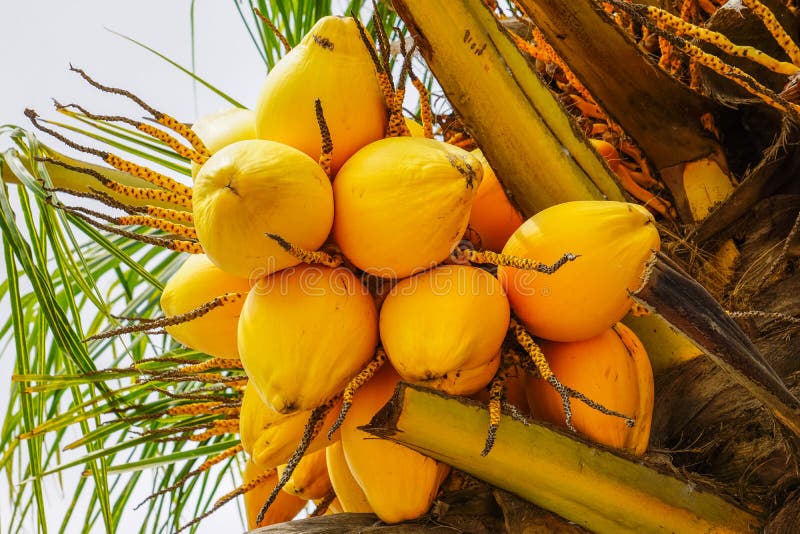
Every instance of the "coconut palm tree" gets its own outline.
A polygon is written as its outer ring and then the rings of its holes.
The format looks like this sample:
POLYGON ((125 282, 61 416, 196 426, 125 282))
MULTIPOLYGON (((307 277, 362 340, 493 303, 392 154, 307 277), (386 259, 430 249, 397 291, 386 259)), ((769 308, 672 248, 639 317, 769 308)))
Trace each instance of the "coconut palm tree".
MULTIPOLYGON (((465 529, 575 529, 574 522, 590 530, 728 528, 735 530, 796 525, 791 506, 798 501, 796 359, 797 308, 796 289, 797 190, 788 178, 796 171, 796 64, 797 9, 792 2, 746 0, 746 11, 691 0, 659 10, 615 0, 603 4, 614 16, 608 18, 595 0, 517 2, 399 0, 378 3, 378 20, 389 32, 387 52, 396 55, 413 41, 426 63, 422 84, 432 89, 441 138, 468 148, 480 146, 523 215, 529 216, 551 204, 578 199, 636 200, 657 213, 665 247, 636 298, 656 313, 624 320, 644 340, 656 372, 656 405, 649 452, 642 461, 597 447, 576 436, 503 415, 495 453, 481 456, 488 419, 485 408, 405 385, 369 425, 371 432, 451 463, 471 481, 443 494, 428 517, 407 527, 422 530, 443 523, 465 529), (606 164, 586 142, 586 135, 615 144, 606 164), (562 477, 542 474, 552 462, 562 467, 562 477), (738 63, 756 55, 759 65, 738 63)), ((162 331, 158 301, 165 282, 179 268, 182 252, 156 247, 171 243, 160 230, 119 228, 106 212, 89 211, 83 199, 98 200, 97 182, 110 179, 128 186, 153 187, 132 175, 65 157, 28 128, 4 127, 3 132, 15 145, 1 156, 0 222, 6 271, 0 294, 10 302, 11 316, 0 323, 0 337, 16 355, 10 402, 0 435, 0 461, 15 488, 9 530, 22 531, 26 518, 36 516, 40 529, 124 530, 130 509, 146 495, 144 532, 198 528, 197 520, 228 498, 222 489, 230 477, 238 485, 243 461, 236 430, 224 410, 197 410, 198 401, 235 406, 243 373, 237 366, 202 368, 209 356, 178 345, 162 331), (82 469, 71 507, 59 525, 47 512, 46 481, 82 469), (11 203, 9 189, 15 188, 19 203, 11 203), (157 469, 153 483, 142 474, 157 469)), ((329 12, 371 14, 367 2, 253 1, 232 3, 267 68, 274 66, 285 50, 279 32, 294 46, 317 19, 329 12)), ((57 125, 62 135, 85 134, 104 149, 159 166, 175 177, 191 176, 189 160, 131 123, 92 115, 75 108, 63 110, 70 122, 57 125)), ((312 520, 337 532, 373 523, 371 516, 312 520)), ((240 104, 187 68, 173 64, 236 107, 240 104)), ((31 115, 42 131, 54 131, 54 124, 31 115)), ((380 46, 383 37, 368 25, 380 46)))

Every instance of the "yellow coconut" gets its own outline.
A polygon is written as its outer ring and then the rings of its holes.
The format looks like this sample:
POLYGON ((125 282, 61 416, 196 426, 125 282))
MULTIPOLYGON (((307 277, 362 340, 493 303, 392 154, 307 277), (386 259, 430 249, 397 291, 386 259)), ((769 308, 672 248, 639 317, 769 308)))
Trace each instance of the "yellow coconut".
POLYGON ((356 513, 372 513, 372 510, 363 491, 353 476, 347 463, 340 440, 326 447, 326 463, 330 480, 341 506, 342 511, 356 513))
POLYGON ((513 310, 531 333, 542 338, 557 341, 577 341, 595 336, 611 327, 627 313, 632 303, 628 292, 638 288, 647 262, 660 246, 660 239, 653 216, 644 207, 634 204, 609 201, 576 201, 556 205, 541 211, 524 223, 511 237, 503 250, 504 254, 525 257, 551 265, 568 252, 580 256, 550 275, 507 267, 498 268, 498 277, 506 290, 513 310))
POLYGON ((313 409, 339 393, 373 356, 377 342, 377 313, 372 296, 352 272, 343 268, 333 269, 317 266, 302 265, 277 273, 259 282, 249 293, 240 316, 238 335, 240 356, 251 385, 257 389, 263 401, 280 413, 313 409))
POLYGON ((215 357, 238 359, 237 326, 245 296, 250 290, 249 280, 228 274, 217 267, 203 254, 191 255, 168 281, 163 290, 160 302, 163 313, 168 317, 187 313, 224 294, 237 292, 243 294, 241 299, 213 309, 202 317, 180 324, 166 327, 167 332, 176 340, 193 349, 215 357))
POLYGON ((382 439, 378 439, 358 428, 368 423, 376 412, 389 400, 400 377, 390 366, 384 366, 370 381, 356 392, 352 407, 341 429, 343 450, 352 474, 364 492, 371 507, 381 520, 390 523, 416 519, 428 511, 442 481, 449 471, 448 466, 401 445, 382 439))
POLYGON ((524 221, 518 210, 512 205, 507 196, 504 188, 497 178, 493 170, 480 150, 477 149, 471 152, 481 163, 483 167, 483 179, 475 197, 470 216, 469 225, 480 237, 482 249, 500 252, 509 238, 524 221))
MULTIPOLYGON (((628 427, 624 419, 610 415, 604 414, 580 402, 572 402, 572 423, 576 430, 593 441, 640 455, 646 451, 649 439, 654 401, 654 384, 652 371, 646 351, 636 336, 621 323, 588 340, 569 342, 542 342, 541 347, 554 373, 563 384, 576 390, 604 406, 634 419, 634 427, 628 427)), ((550 384, 540 378, 530 378, 527 387, 527 396, 534 418, 547 421, 560 426, 566 426, 563 405, 560 395, 550 384)))
MULTIPOLYGON (((332 487, 327 468, 325 449, 319 449, 304 456, 293 471, 288 481, 281 490, 285 492, 306 499, 320 499, 326 496, 331 491, 332 487)), ((279 477, 282 477, 286 467, 285 463, 277 468, 279 477)))
MULTIPOLYGON (((243 399, 239 420, 239 431, 243 449, 251 461, 263 469, 270 469, 286 463, 301 441, 305 427, 311 415, 311 410, 299 412, 288 415, 277 414, 263 402, 254 389, 248 386, 243 399)), ((329 441, 326 432, 321 432, 309 445, 306 454, 310 454, 340 439, 338 429, 329 441)), ((323 426, 326 430, 332 426, 338 415, 342 403, 338 403, 326 414, 323 426)))
POLYGON ((336 172, 347 159, 362 146, 383 137, 387 123, 387 111, 371 57, 360 36, 355 20, 349 17, 328 16, 319 20, 301 42, 280 60, 269 73, 264 83, 256 105, 256 129, 258 137, 288 144, 301 150, 316 160, 321 152, 321 137, 315 113, 315 100, 320 99, 333 142, 332 172, 336 172))
POLYGON ((342 168, 334 181, 335 217, 333 230, 335 239, 347 257, 363 271, 387 278, 401 278, 432 267, 444 260, 455 247, 467 226, 471 205, 482 176, 481 163, 464 150, 437 140, 415 137, 398 137, 380 140, 365 147, 352 156, 342 168))
MULTIPOLYGON (((192 124, 192 128, 212 155, 224 147, 238 141, 256 139, 255 124, 255 114, 251 109, 235 108, 226 108, 200 117, 192 124)), ((191 167, 192 177, 195 178, 200 168, 199 164, 192 162, 191 167)))
MULTIPOLYGON (((256 522, 257 517, 264 503, 278 482, 278 473, 274 470, 251 490, 244 494, 244 499, 248 525, 248 529, 252 530, 256 528, 292 520, 303 508, 307 501, 294 495, 281 492, 275 501, 266 512, 261 524, 256 522)), ((243 483, 248 484, 255 480, 267 471, 257 466, 252 461, 247 461, 243 474, 243 483)))
POLYGON ((393 366, 405 381, 419 383, 454 394, 472 394, 485 386, 493 377, 499 364, 498 354, 509 325, 510 311, 508 300, 502 287, 496 278, 480 268, 461 265, 441 265, 431 270, 399 281, 384 302, 380 314, 380 334, 383 346, 393 366))
POLYGON ((330 231, 333 215, 333 201, 330 181, 316 162, 298 150, 283 144, 262 140, 238 141, 221 149, 203 165, 195 180, 193 198, 193 214, 198 237, 210 260, 224 271, 245 278, 256 279, 300 262, 277 244, 264 233, 277 234, 288 241, 306 249, 315 249, 324 243, 330 231))

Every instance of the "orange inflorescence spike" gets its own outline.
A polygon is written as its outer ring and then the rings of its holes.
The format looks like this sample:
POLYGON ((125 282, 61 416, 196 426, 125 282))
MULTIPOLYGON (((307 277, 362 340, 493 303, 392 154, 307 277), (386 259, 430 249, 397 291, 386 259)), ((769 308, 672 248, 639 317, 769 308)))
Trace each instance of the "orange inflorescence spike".
POLYGON ((330 131, 326 121, 320 99, 315 99, 315 115, 321 136, 322 148, 319 160, 319 165, 330 179, 331 177, 331 167, 334 147, 330 131))
POLYGON ((196 152, 207 160, 211 155, 204 143, 190 127, 178 121, 172 117, 161 112, 159 116, 154 117, 158 123, 176 132, 189 142, 196 152))
POLYGON ((234 415, 238 416, 241 408, 232 406, 228 407, 224 406, 222 402, 215 401, 213 402, 202 402, 186 404, 169 408, 166 413, 169 415, 199 415, 203 414, 220 415, 234 415))
POLYGON ((412 79, 412 83, 417 91, 419 96, 420 106, 420 113, 424 134, 426 138, 433 138, 433 114, 430 99, 430 94, 427 88, 419 78, 413 75, 412 79))
POLYGON ((342 397, 343 402, 337 419, 329 430, 327 435, 329 440, 344 421, 348 412, 351 407, 356 391, 370 380, 386 361, 387 356, 383 348, 378 347, 375 356, 361 372, 349 382, 344 391, 342 397))
POLYGON ((648 6, 643 9, 644 14, 661 28, 671 29, 679 35, 692 37, 713 45, 732 56, 745 57, 775 72, 790 75, 800 70, 797 66, 776 59, 751 46, 736 45, 723 34, 701 27, 692 24, 666 11, 653 6, 648 6))
POLYGON ((284 470, 276 486, 260 510, 256 520, 256 524, 260 524, 263 520, 265 513, 275 500, 279 492, 286 484, 311 443, 321 430, 324 420, 326 414, 338 400, 338 398, 334 398, 314 409, 310 415, 305 427, 301 441, 288 461, 284 470))
POLYGON ((137 129, 163 142, 178 154, 196 163, 201 165, 207 161, 208 156, 203 155, 192 149, 187 147, 181 143, 175 138, 167 133, 147 123, 137 123, 137 129))
POLYGON ((173 192, 179 195, 184 196, 190 199, 192 195, 192 191, 191 187, 186 186, 167 176, 148 168, 134 163, 124 159, 109 152, 104 159, 108 164, 117 169, 142 179, 157 186, 173 192))
POLYGON ((229 369, 243 369, 243 366, 240 360, 228 358, 217 358, 215 357, 198 364, 184 366, 179 368, 178 372, 185 374, 188 374, 204 372, 214 368, 229 369))
POLYGON ((174 491, 182 486, 189 479, 206 471, 215 465, 237 454, 243 450, 243 446, 240 444, 227 449, 218 455, 207 460, 196 469, 185 475, 169 487, 162 489, 146 498, 134 508, 136 510, 149 501, 161 495, 174 491))
POLYGON ((188 438, 192 441, 205 441, 213 437, 226 434, 236 434, 239 430, 239 418, 235 419, 230 419, 214 421, 209 429, 199 434, 194 434, 188 438))
POLYGON ((528 54, 535 59, 545 62, 552 61, 547 51, 540 47, 536 44, 524 39, 512 31, 508 31, 518 49, 528 54))
POLYGON ((123 89, 106 86, 95 81, 82 70, 70 65, 70 70, 77 73, 92 86, 104 92, 123 96, 133 101, 147 112, 160 124, 174 131, 186 139, 201 156, 210 157, 210 153, 198 136, 186 125, 176 120, 170 116, 157 110, 129 91, 123 89))
POLYGON ((399 88, 395 91, 391 108, 389 121, 387 126, 386 137, 392 137, 409 136, 410 132, 403 116, 402 109, 402 105, 405 94, 405 88, 399 88))
POLYGON ((189 224, 194 224, 192 212, 188 211, 182 211, 148 205, 143 207, 144 212, 152 217, 160 219, 168 219, 177 222, 189 224))
POLYGON ((786 53, 794 65, 800 65, 800 49, 791 37, 781 25, 772 11, 759 0, 742 0, 742 4, 751 9, 753 13, 761 19, 767 29, 776 41, 786 53))
POLYGON ((465 249, 457 249, 454 253, 456 256, 467 260, 473 263, 486 264, 490 264, 498 266, 507 266, 527 270, 532 270, 546 274, 552 274, 568 262, 573 261, 579 257, 571 253, 566 253, 552 265, 547 265, 532 259, 496 253, 491 251, 479 251, 463 248, 465 249))
POLYGON ((146 322, 142 324, 123 327, 92 336, 86 339, 86 341, 106 338, 145 330, 150 330, 184 323, 201 317, 218 307, 241 300, 243 297, 242 293, 236 292, 231 292, 215 298, 193 310, 183 314, 155 319, 146 322))
POLYGON ((487 456, 493 447, 496 439, 497 430, 499 427, 502 411, 502 406, 505 396, 505 382, 507 378, 508 369, 508 365, 501 365, 496 375, 490 384, 489 389, 489 402, 488 406, 489 416, 489 427, 487 433, 487 437, 483 451, 481 453, 482 456, 487 456))
POLYGON ((308 264, 319 264, 333 268, 340 266, 343 262, 342 256, 329 254, 323 251, 310 251, 302 249, 295 245, 287 241, 277 234, 266 233, 265 236, 275 241, 287 252, 302 262, 308 264))
POLYGON ((204 163, 208 158, 185 146, 177 139, 166 132, 157 128, 152 125, 121 116, 100 115, 92 113, 85 108, 77 104, 72 104, 62 105, 56 101, 55 103, 57 110, 63 112, 69 108, 76 109, 88 118, 99 121, 112 122, 122 122, 130 125, 150 136, 161 141, 171 148, 178 154, 199 164, 204 163))
POLYGON ((116 223, 123 226, 132 225, 146 226, 151 228, 158 229, 176 235, 192 239, 197 239, 196 230, 192 227, 172 222, 141 215, 131 215, 116 218, 116 223))
POLYGON ((682 20, 687 21, 691 21, 695 19, 697 12, 697 7, 696 0, 682 0, 679 11, 679 15, 682 20))
POLYGON ((356 23, 362 41, 369 53, 376 70, 376 75, 378 79, 379 86, 383 94, 385 104, 388 110, 391 108, 394 97, 394 87, 391 78, 382 63, 374 47, 371 42, 361 21, 352 12, 352 15, 356 23))
POLYGON ((172 204, 188 208, 192 207, 191 199, 182 195, 170 191, 155 189, 131 187, 109 180, 102 184, 110 190, 133 199, 147 201, 154 201, 172 204))
POLYGON ((553 373, 541 349, 524 327, 517 320, 511 319, 510 328, 518 342, 528 354, 538 371, 539 376, 548 382, 558 392, 562 399, 563 408, 565 413, 565 423, 569 429, 575 431, 574 427, 571 422, 572 415, 570 398, 575 398, 590 407, 607 415, 611 415, 625 419, 628 426, 633 426, 634 421, 626 415, 609 409, 594 401, 577 391, 562 384, 553 373))

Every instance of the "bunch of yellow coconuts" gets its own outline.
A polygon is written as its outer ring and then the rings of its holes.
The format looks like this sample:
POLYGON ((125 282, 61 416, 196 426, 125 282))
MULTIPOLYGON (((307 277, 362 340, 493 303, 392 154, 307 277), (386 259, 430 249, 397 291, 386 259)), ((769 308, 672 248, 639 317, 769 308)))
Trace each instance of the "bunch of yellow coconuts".
MULTIPOLYGON (((179 316, 215 301, 218 305, 191 321, 166 328, 178 342, 218 358, 240 359, 248 378, 240 415, 241 444, 248 455, 246 482, 288 461, 298 444, 313 410, 329 405, 321 427, 331 430, 338 416, 342 392, 364 368, 381 369, 357 390, 340 429, 317 434, 262 524, 293 517, 308 499, 319 499, 335 491, 333 510, 376 513, 386 523, 415 518, 427 512, 449 467, 397 444, 373 438, 360 429, 389 398, 400 379, 463 396, 482 395, 499 369, 509 327, 522 339, 536 335, 555 376, 566 386, 635 421, 634 427, 576 402, 570 421, 581 434, 608 445, 640 453, 646 448, 653 400, 652 375, 642 345, 619 321, 632 305, 627 291, 637 288, 645 263, 660 241, 652 215, 639 205, 612 202, 574 202, 551 207, 523 223, 483 156, 423 135, 413 123, 410 135, 389 137, 393 93, 379 75, 362 32, 352 18, 325 17, 269 73, 254 112, 237 108, 202 118, 192 127, 213 155, 203 165, 194 165, 193 214, 197 235, 206 254, 191 256, 168 282, 160 300, 166 316, 179 316), (461 254, 458 247, 469 227, 484 248, 528 261, 508 261, 490 253, 461 254), (497 271, 472 264, 498 264, 497 271)), ((508 385, 507 397, 535 417, 565 425, 564 398, 543 375, 508 385)), ((246 493, 251 527, 264 500, 264 491, 246 493)))

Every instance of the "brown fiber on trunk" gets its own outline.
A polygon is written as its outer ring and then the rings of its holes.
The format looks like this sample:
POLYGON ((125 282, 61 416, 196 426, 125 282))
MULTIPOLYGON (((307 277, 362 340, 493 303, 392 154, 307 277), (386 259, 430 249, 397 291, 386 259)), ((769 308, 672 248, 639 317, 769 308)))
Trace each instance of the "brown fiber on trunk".
MULTIPOLYGON (((755 509, 771 511, 787 506, 785 514, 797 514, 797 499, 787 499, 787 495, 800 485, 800 469, 797 456, 797 440, 786 433, 757 401, 708 358, 701 357, 681 365, 658 377, 656 381, 656 403, 651 440, 652 449, 666 453, 675 466, 707 476, 726 493, 755 509)), ((734 310, 785 314, 789 317, 800 318, 800 274, 796 248, 789 247, 787 257, 781 260, 784 242, 800 211, 800 196, 786 196, 765 199, 745 218, 729 232, 737 240, 741 254, 735 274, 723 300, 734 310)), ((755 346, 795 395, 800 394, 800 324, 770 314, 738 321, 751 338, 755 346)))

